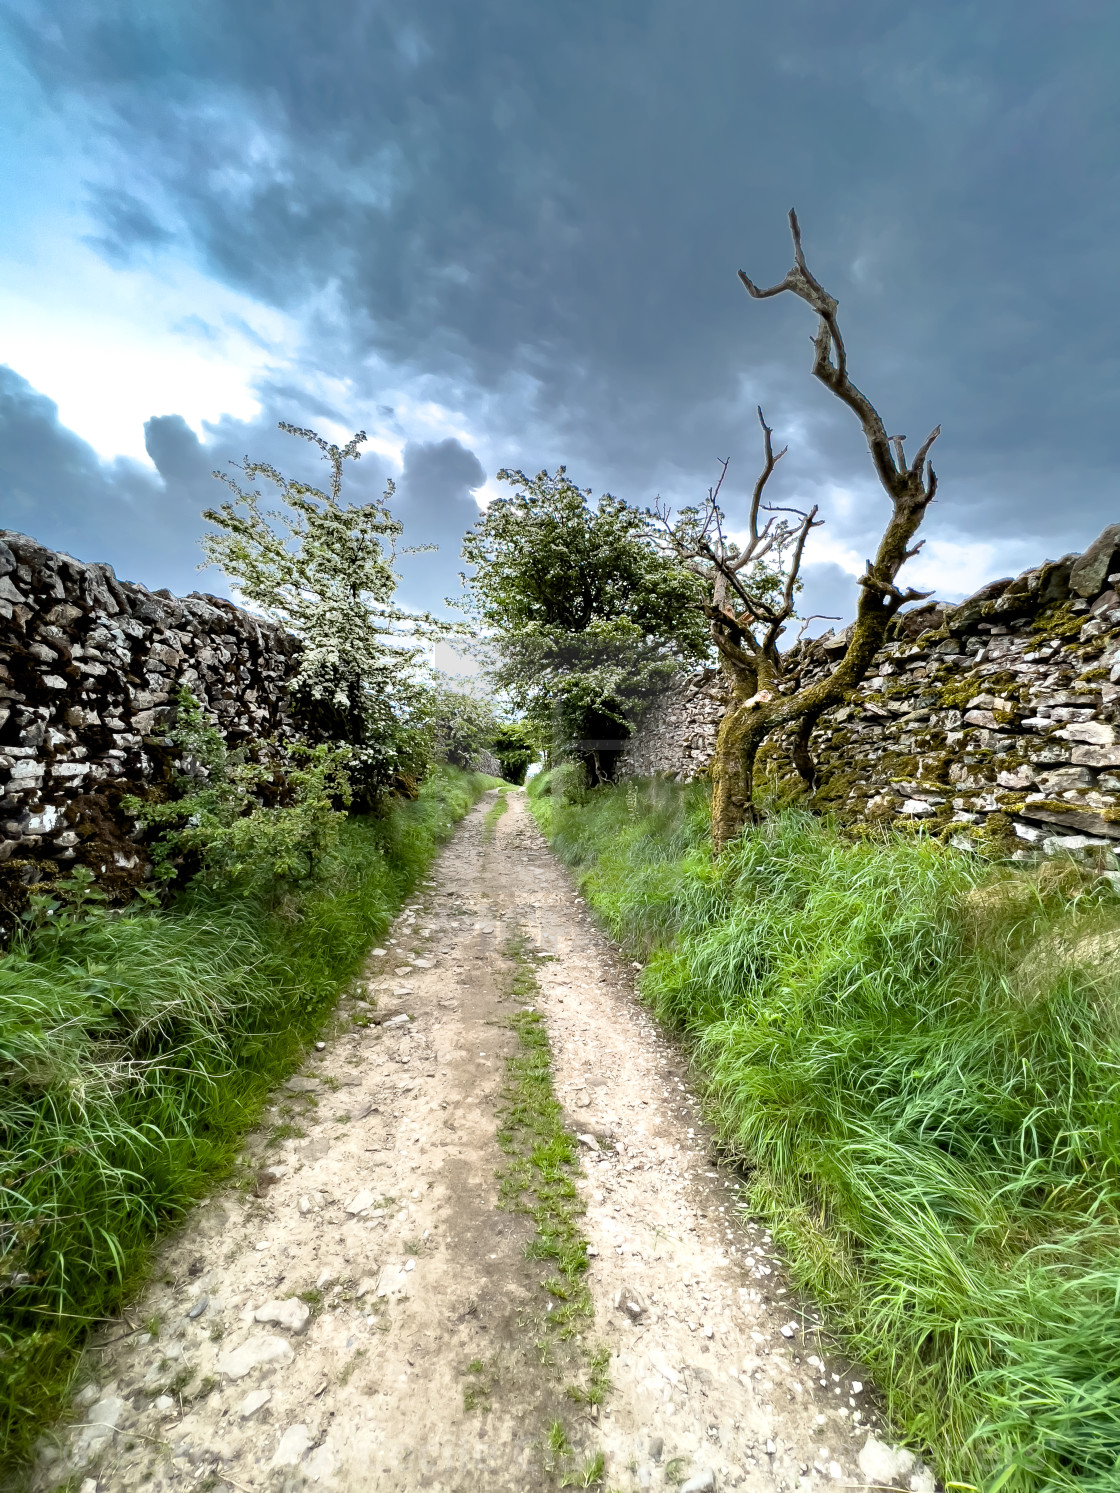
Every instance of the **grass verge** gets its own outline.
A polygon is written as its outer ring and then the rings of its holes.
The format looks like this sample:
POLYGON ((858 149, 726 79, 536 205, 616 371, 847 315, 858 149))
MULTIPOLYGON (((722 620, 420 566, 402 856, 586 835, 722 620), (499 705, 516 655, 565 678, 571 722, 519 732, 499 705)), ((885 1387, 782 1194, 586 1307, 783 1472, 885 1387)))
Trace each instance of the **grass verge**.
POLYGON ((749 1198, 787 1249, 795 1276, 825 1306, 853 1354, 872 1368, 897 1426, 931 1452, 947 1487, 1021 1493, 1114 1493, 1120 1482, 1120 909, 1110 888, 1071 863, 1029 868, 987 865, 919 835, 854 840, 803 813, 788 810, 748 833, 716 863, 710 853, 704 788, 630 784, 563 803, 538 779, 531 791, 534 812, 618 941, 645 964, 642 991, 659 1016, 688 1035, 718 1133, 749 1172, 749 1198))
POLYGON ((227 1172, 266 1095, 300 1060, 311 1037, 454 825, 493 780, 444 768, 433 772, 415 802, 398 802, 384 818, 347 820, 339 844, 316 878, 276 896, 186 892, 168 912, 142 908, 48 931, 0 958, 0 1466, 13 1470, 25 1456, 40 1426, 60 1410, 89 1326, 116 1312, 141 1282, 153 1241, 227 1172))

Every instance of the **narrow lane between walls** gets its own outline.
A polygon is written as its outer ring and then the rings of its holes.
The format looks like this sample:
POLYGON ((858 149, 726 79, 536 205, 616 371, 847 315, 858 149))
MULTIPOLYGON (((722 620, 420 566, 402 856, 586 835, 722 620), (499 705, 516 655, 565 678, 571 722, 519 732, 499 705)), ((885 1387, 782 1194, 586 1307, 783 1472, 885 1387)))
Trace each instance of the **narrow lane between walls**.
POLYGON ((200 1208, 160 1253, 150 1286, 124 1319, 106 1326, 87 1353, 73 1421, 42 1442, 33 1485, 43 1493, 68 1481, 82 1493, 135 1489, 368 1490, 530 1490, 568 1487, 762 1490, 880 1485, 932 1493, 934 1479, 911 1454, 877 1439, 873 1389, 824 1346, 815 1312, 789 1286, 766 1230, 737 1212, 735 1173, 715 1163, 682 1053, 635 998, 634 975, 595 926, 527 811, 522 792, 489 793, 461 825, 303 1068, 278 1091, 264 1127, 247 1140, 241 1174, 200 1208))

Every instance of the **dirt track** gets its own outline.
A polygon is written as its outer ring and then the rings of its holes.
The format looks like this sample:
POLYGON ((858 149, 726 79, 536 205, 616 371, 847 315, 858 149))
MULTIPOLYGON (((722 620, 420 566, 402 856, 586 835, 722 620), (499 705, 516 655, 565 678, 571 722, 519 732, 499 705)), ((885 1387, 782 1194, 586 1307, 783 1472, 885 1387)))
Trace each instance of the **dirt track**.
POLYGON ((150 1290, 88 1356, 90 1383, 36 1470, 36 1487, 50 1488, 78 1469, 82 1491, 195 1488, 377 1490, 531 1490, 558 1487, 603 1453, 606 1488, 865 1486, 876 1477, 904 1488, 933 1489, 929 1474, 873 1441, 858 1460, 875 1417, 859 1373, 822 1358, 812 1315, 788 1287, 765 1230, 735 1213, 735 1177, 713 1163, 682 1058, 634 997, 633 978, 589 919, 528 813, 523 794, 509 794, 509 811, 487 830, 492 794, 466 819, 367 971, 367 986, 345 1000, 322 1049, 278 1095, 265 1127, 249 1139, 242 1183, 217 1193, 163 1249, 150 1290), (594 1318, 571 1344, 549 1336, 543 1262, 525 1256, 533 1223, 498 1206, 497 1175, 505 1160, 494 1137, 507 1057, 517 1050, 511 977, 523 966, 509 952, 520 934, 533 962, 553 1050, 555 1090, 581 1143, 594 1318), (609 1346, 611 1387, 600 1410, 564 1396, 598 1344, 609 1346), (548 1439, 561 1420, 571 1451, 548 1439))

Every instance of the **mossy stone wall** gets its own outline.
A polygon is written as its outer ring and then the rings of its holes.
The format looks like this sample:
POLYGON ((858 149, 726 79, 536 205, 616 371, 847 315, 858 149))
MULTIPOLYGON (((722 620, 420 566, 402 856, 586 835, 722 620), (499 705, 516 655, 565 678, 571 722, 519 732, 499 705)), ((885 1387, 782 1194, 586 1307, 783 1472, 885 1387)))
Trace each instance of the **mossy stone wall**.
POLYGON ((0 939, 9 932, 30 887, 77 864, 87 864, 112 896, 126 898, 146 873, 146 860, 132 837, 133 823, 119 805, 124 795, 160 790, 174 770, 165 733, 178 688, 187 686, 212 714, 229 743, 293 737, 287 687, 299 648, 293 638, 217 597, 196 594, 183 598, 118 580, 109 566, 83 563, 12 531, 0 532, 0 939))
MULTIPOLYGON (((775 737, 764 749, 764 775, 778 799, 806 799, 850 822, 923 825, 960 844, 1018 854, 1070 852, 1114 870, 1120 845, 1120 567, 1120 526, 1112 526, 1082 555, 1071 555, 988 585, 959 606, 932 603, 900 617, 868 676, 848 701, 823 717, 812 739, 820 786, 809 796, 791 764, 788 741, 775 737)), ((720 674, 710 671, 682 681, 657 702, 629 746, 624 769, 633 775, 667 774, 684 781, 707 772, 727 691, 720 674)), ((837 666, 847 635, 829 633, 800 649, 802 676, 808 683, 837 666)))

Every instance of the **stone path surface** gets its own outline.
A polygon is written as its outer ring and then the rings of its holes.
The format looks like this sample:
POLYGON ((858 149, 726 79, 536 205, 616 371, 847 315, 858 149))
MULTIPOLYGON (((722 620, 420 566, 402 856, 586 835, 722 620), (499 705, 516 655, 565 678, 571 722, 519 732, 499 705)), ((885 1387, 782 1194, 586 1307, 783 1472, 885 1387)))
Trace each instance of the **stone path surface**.
POLYGON ((661 1033, 634 994, 634 976, 596 927, 533 822, 521 793, 494 825, 492 793, 468 816, 342 1006, 319 1051, 282 1089, 246 1147, 243 1176, 210 1198, 162 1248, 149 1290, 91 1346, 72 1421, 43 1443, 33 1482, 44 1491, 72 1478, 82 1493, 137 1489, 369 1490, 531 1490, 580 1485, 603 1453, 602 1488, 773 1489, 886 1485, 927 1493, 935 1483, 910 1454, 876 1440, 870 1387, 820 1346, 813 1313, 794 1297, 766 1230, 737 1212, 734 1175, 714 1163, 681 1050, 661 1033), (531 951, 553 1051, 555 1087, 571 1129, 580 1135, 594 1316, 577 1351, 609 1346, 611 1387, 601 1408, 566 1399, 563 1364, 548 1352, 543 1262, 525 1256, 533 1223, 498 1206, 496 1119, 507 1059, 513 1052, 510 939, 531 951), (560 1452, 552 1428, 561 1420, 571 1452, 560 1452))

